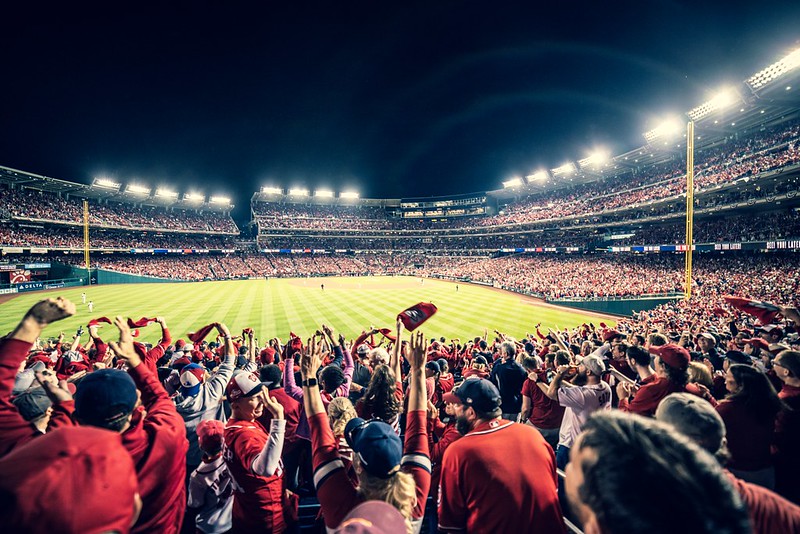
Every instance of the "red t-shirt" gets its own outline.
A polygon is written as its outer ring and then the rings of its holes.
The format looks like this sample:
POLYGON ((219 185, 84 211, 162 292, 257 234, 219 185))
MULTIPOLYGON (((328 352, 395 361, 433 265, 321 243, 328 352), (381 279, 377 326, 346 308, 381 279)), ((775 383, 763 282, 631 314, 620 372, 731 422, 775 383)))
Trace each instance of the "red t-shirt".
POLYGON ((525 533, 529 532, 564 533, 565 528, 558 499, 554 452, 538 431, 528 426, 498 419, 481 423, 472 431, 449 446, 443 456, 439 497, 439 530, 446 531, 525 533))
POLYGON ((285 527, 282 510, 283 478, 282 470, 271 476, 262 476, 254 474, 251 468, 254 459, 263 449, 268 439, 268 433, 260 423, 229 419, 225 429, 224 459, 232 478, 234 489, 234 500, 232 516, 233 532, 282 532, 285 527))
POLYGON ((522 389, 522 395, 531 399, 532 406, 532 410, 528 420, 530 423, 538 428, 547 429, 555 429, 560 427, 565 408, 560 405, 557 401, 550 398, 546 395, 534 381, 528 378, 523 384, 522 389))
POLYGON ((450 374, 440 376, 439 383, 441 389, 443 393, 447 393, 451 391, 454 387, 454 375, 450 374))
POLYGON ((635 393, 632 400, 624 399, 620 399, 619 404, 619 409, 644 416, 653 417, 658 406, 665 397, 672 393, 681 392, 686 390, 668 379, 656 375, 652 375, 643 381, 641 386, 635 393))

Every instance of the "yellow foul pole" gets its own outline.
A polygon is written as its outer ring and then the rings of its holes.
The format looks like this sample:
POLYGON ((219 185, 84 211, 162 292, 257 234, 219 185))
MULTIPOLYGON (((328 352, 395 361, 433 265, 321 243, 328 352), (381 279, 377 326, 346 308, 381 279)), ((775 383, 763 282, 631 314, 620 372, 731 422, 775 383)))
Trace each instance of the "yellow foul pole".
POLYGON ((685 299, 689 300, 691 296, 692 268, 693 242, 693 211, 694 189, 694 124, 691 120, 687 126, 687 179, 686 202, 686 240, 685 263, 685 299))
POLYGON ((89 240, 89 212, 88 201, 84 199, 83 204, 83 219, 84 241, 84 255, 85 267, 87 271, 87 281, 90 281, 90 263, 89 240))

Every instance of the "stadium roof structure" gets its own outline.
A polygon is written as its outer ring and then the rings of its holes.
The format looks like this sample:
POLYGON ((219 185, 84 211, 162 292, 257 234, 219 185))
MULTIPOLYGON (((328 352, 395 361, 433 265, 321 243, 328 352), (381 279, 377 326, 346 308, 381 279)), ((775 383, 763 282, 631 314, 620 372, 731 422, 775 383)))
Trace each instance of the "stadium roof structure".
POLYGON ((153 206, 170 207, 187 210, 200 211, 210 211, 228 213, 234 208, 233 204, 214 203, 205 199, 199 202, 192 202, 186 199, 186 195, 170 197, 156 195, 156 189, 148 189, 148 194, 134 193, 122 188, 120 183, 116 189, 91 185, 81 184, 39 175, 7 167, 0 166, 0 183, 5 183, 12 186, 67 195, 71 197, 128 203, 142 206, 153 206))

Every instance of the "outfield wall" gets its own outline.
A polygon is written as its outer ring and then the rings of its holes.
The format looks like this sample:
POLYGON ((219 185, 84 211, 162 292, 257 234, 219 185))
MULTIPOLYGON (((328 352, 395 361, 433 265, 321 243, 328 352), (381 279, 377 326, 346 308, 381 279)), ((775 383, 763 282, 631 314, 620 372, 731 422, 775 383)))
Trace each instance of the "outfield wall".
POLYGON ((640 311, 651 310, 659 305, 674 301, 683 297, 669 296, 667 297, 656 297, 635 299, 613 300, 566 301, 555 300, 547 301, 552 304, 579 309, 624 316, 630 316, 635 312, 640 311))

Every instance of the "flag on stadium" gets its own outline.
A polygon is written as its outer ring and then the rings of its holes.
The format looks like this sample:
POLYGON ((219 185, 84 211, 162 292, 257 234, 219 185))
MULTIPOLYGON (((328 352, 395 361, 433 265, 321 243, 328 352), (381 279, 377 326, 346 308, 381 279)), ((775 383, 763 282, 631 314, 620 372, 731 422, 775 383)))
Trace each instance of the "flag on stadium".
POLYGON ((757 301, 746 298, 731 296, 723 296, 724 300, 731 306, 757 318, 763 325, 771 324, 780 311, 779 307, 773 304, 761 301, 757 301))
POLYGON ((112 324, 112 321, 108 318, 104 316, 105 317, 102 317, 90 320, 88 324, 86 325, 89 327, 97 326, 101 323, 112 324))
POLYGON ((129 318, 127 322, 130 328, 139 328, 148 326, 154 322, 156 322, 156 318, 152 318, 142 317, 138 321, 134 321, 129 318))
POLYGON ((216 327, 217 323, 212 323, 204 326, 195 332, 189 332, 187 337, 194 343, 198 343, 202 342, 205 337, 216 327))
POLYGON ((422 324, 438 311, 438 309, 434 304, 421 302, 401 312, 398 316, 406 329, 412 331, 422 324))

